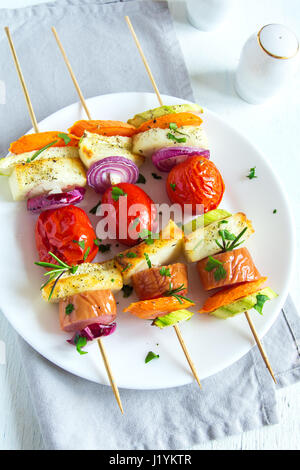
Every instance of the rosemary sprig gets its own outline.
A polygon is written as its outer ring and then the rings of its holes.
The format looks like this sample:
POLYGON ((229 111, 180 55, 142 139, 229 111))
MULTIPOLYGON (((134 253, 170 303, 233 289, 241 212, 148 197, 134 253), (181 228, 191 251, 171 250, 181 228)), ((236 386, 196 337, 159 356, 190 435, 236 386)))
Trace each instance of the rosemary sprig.
POLYGON ((184 300, 185 300, 189 302, 192 302, 192 300, 186 297, 179 294, 177 293, 179 292, 185 289, 185 288, 184 284, 183 284, 177 288, 173 289, 172 290, 172 285, 170 281, 169 286, 169 290, 165 292, 164 296, 172 296, 176 298, 182 305, 183 301, 184 300))
POLYGON ((58 262, 58 265, 53 263, 43 262, 34 262, 35 265, 49 268, 53 268, 46 272, 43 276, 49 276, 47 281, 41 286, 41 290, 52 281, 55 279, 55 281, 51 289, 48 299, 48 302, 52 296, 56 286, 59 280, 64 273, 68 272, 74 275, 78 268, 75 264, 74 266, 70 266, 61 260, 54 254, 50 251, 47 253, 58 262))

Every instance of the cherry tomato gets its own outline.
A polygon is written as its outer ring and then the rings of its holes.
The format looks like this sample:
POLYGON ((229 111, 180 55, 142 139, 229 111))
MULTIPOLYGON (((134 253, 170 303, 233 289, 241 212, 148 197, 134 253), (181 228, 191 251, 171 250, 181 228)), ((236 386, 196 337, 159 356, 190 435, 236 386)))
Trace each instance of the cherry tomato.
POLYGON ((141 188, 133 184, 127 183, 121 183, 107 189, 102 198, 102 204, 112 204, 115 210, 116 236, 118 240, 126 245, 131 246, 137 244, 140 239, 138 236, 139 233, 147 238, 146 234, 154 230, 157 211, 153 201, 151 199, 141 188))
POLYGON ((47 253, 51 250, 57 257, 69 265, 76 265, 85 262, 91 262, 95 257, 98 251, 98 247, 94 243, 96 236, 90 221, 85 212, 81 209, 72 205, 68 206, 44 211, 40 214, 36 224, 35 234, 36 244, 40 261, 45 262, 58 263, 47 253))
POLYGON ((218 207, 222 199, 225 187, 221 174, 213 162, 201 156, 194 156, 179 164, 172 168, 168 176, 166 183, 166 187, 168 195, 172 203, 179 203, 182 207, 186 204, 191 204, 193 213, 196 214, 197 204, 202 204, 204 208, 205 213, 218 207))

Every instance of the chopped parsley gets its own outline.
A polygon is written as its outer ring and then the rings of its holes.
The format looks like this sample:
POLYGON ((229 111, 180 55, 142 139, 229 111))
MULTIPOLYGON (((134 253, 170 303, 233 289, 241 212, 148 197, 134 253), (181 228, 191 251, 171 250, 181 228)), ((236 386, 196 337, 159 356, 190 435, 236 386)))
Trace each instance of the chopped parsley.
POLYGON ((92 214, 96 214, 98 207, 101 205, 101 201, 99 201, 89 212, 92 214))
POLYGON ((64 140, 65 145, 68 145, 71 140, 71 139, 68 134, 64 133, 58 133, 58 137, 64 140))
POLYGON ((149 270, 152 266, 151 261, 148 254, 146 253, 144 253, 144 256, 147 262, 147 263, 149 270))
POLYGON ((85 248, 85 240, 77 241, 79 240, 73 240, 73 243, 75 243, 79 245, 82 250, 86 249, 85 248))
POLYGON ((70 303, 66 306, 65 310, 65 314, 68 315, 69 315, 73 312, 74 308, 74 305, 71 303, 70 303))
POLYGON ((126 255, 127 258, 136 258, 137 256, 137 254, 133 252, 128 252, 126 255))
POLYGON ((127 196, 127 194, 120 188, 116 186, 114 186, 111 191, 112 197, 114 201, 118 201, 120 196, 127 196))
POLYGON ((146 183, 146 179, 140 172, 139 175, 138 179, 136 183, 139 184, 144 184, 146 183))
POLYGON ((156 358, 158 359, 160 356, 151 351, 149 351, 145 359, 145 363, 147 363, 156 358))
POLYGON ((178 138, 173 134, 172 133, 168 133, 167 136, 167 138, 172 140, 178 143, 185 143, 186 141, 186 137, 178 138))
POLYGON ((273 212, 273 214, 276 214, 277 213, 277 209, 274 209, 273 212))
POLYGON ((99 248, 99 252, 104 253, 108 251, 110 251, 111 244, 99 244, 98 247, 99 248))
POLYGON ((162 178, 162 176, 155 174, 157 173, 152 173, 153 178, 159 180, 163 179, 162 178))
POLYGON ((122 289, 123 293, 123 296, 124 298, 128 298, 132 293, 133 289, 133 287, 129 285, 123 285, 122 289))
POLYGON ((149 245, 153 244, 155 240, 154 239, 154 233, 147 229, 143 229, 139 234, 139 238, 143 239, 144 242, 148 245, 149 245))
POLYGON ((257 301, 253 308, 254 308, 262 315, 263 312, 262 311, 264 305, 267 300, 270 300, 268 296, 262 294, 258 294, 256 297, 257 301))
POLYGON ((226 279, 227 273, 223 266, 223 262, 221 262, 210 256, 209 255, 208 260, 205 269, 206 271, 210 272, 214 270, 214 277, 216 281, 218 281, 222 279, 226 279))
POLYGON ((87 354, 87 351, 82 351, 82 347, 83 347, 87 344, 87 340, 86 337, 80 336, 81 335, 76 335, 74 342, 76 346, 77 351, 80 355, 87 354))
POLYGON ((128 270, 132 265, 131 263, 128 263, 123 269, 121 272, 124 272, 128 270))
POLYGON ((171 277, 170 269, 165 267, 162 267, 159 272, 161 276, 167 277, 171 277))
POLYGON ((173 191, 175 191, 176 187, 176 184, 174 183, 170 183, 170 186, 173 191))
POLYGON ((254 168, 250 168, 249 175, 248 173, 247 178, 251 179, 250 180, 254 178, 257 178, 256 171, 256 167, 252 167, 254 168))
POLYGON ((222 251, 222 252, 231 251, 241 245, 246 240, 239 241, 248 228, 247 226, 236 236, 225 229, 226 230, 219 230, 218 233, 222 240, 222 244, 217 240, 215 240, 215 242, 222 251))

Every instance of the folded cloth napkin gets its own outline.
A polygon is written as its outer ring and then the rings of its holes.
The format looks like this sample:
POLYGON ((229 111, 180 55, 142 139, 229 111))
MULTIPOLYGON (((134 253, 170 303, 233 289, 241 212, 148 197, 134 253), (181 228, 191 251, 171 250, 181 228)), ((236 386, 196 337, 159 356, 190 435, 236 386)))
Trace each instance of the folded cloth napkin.
MULTIPOLYGON (((187 72, 166 3, 161 2, 74 0, 63 1, 17 10, 0 10, 0 35, 1 79, 6 85, 7 104, 0 106, 0 118, 1 151, 5 153, 10 143, 30 127, 24 100, 2 29, 5 24, 10 25, 37 116, 39 120, 78 99, 49 30, 50 26, 55 25, 67 50, 69 57, 86 97, 117 91, 153 91, 124 21, 124 15, 130 15, 139 36, 143 38, 143 46, 152 68, 161 92, 193 101, 193 96, 187 72)), ((256 347, 237 362, 223 371, 204 380, 202 393, 196 384, 170 389, 153 391, 122 390, 122 400, 126 413, 123 417, 117 407, 110 388, 85 381, 58 368, 42 357, 20 339, 21 354, 33 401, 47 449, 188 449, 197 444, 277 422, 275 387, 256 347)), ((279 388, 295 382, 300 379, 300 357, 299 353, 300 319, 289 297, 277 320, 263 341, 274 369, 279 388)))

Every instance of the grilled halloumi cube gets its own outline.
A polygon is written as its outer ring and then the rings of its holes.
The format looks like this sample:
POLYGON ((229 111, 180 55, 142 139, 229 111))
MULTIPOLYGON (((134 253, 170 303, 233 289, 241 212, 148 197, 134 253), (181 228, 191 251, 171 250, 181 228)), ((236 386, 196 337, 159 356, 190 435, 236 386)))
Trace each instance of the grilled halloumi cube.
POLYGON ((157 150, 164 147, 190 146, 195 147, 200 147, 206 149, 208 148, 208 143, 205 131, 202 126, 182 126, 179 131, 186 135, 183 135, 174 133, 175 137, 186 138, 185 142, 179 143, 172 139, 168 138, 168 134, 173 132, 169 129, 153 128, 137 134, 133 136, 133 153, 149 157, 157 150))
MULTIPOLYGON (((33 151, 24 153, 20 154, 11 154, 6 157, 0 159, 0 175, 10 175, 15 165, 28 162, 26 161, 32 158, 36 151, 33 151)), ((34 160, 35 161, 44 159, 55 158, 63 158, 67 157, 72 158, 79 158, 79 153, 77 147, 50 147, 39 154, 34 160)))
POLYGON ((248 239, 254 231, 251 221, 247 219, 245 214, 241 213, 238 213, 226 218, 226 225, 220 227, 220 221, 217 221, 206 226, 198 229, 184 238, 184 250, 186 258, 190 262, 194 262, 221 252, 222 251, 217 244, 215 240, 222 244, 222 240, 219 233, 220 229, 225 229, 236 236, 246 227, 247 228, 240 241, 248 239))
POLYGON ((114 156, 122 156, 132 160, 139 168, 144 162, 144 157, 141 156, 132 152, 132 138, 123 136, 104 136, 86 131, 79 142, 79 155, 84 165, 88 168, 94 163, 107 157, 114 156))
MULTIPOLYGON (((87 291, 102 290, 110 290, 114 292, 120 291, 123 286, 122 276, 113 259, 101 263, 83 263, 79 265, 77 270, 74 274, 68 273, 64 273, 57 283, 51 297, 50 302, 54 303, 73 295, 87 291)), ((48 301, 49 295, 55 280, 53 280, 42 289, 42 296, 44 300, 48 301)))
POLYGON ((65 157, 63 158, 55 158, 35 160, 30 163, 20 163, 15 165, 9 178, 9 183, 12 194, 14 200, 19 201, 46 193, 56 193, 73 188, 77 186, 82 187, 86 186, 86 176, 84 167, 80 159, 65 157))
POLYGON ((123 278, 124 284, 130 284, 132 275, 140 271, 148 268, 145 254, 149 256, 152 266, 158 266, 168 264, 176 258, 180 253, 182 248, 183 234, 182 230, 171 220, 170 220, 166 227, 159 233, 159 239, 154 239, 153 244, 148 244, 144 242, 128 249, 116 256, 115 260, 117 266, 121 271, 123 278), (133 257, 132 252, 137 256, 133 257))

